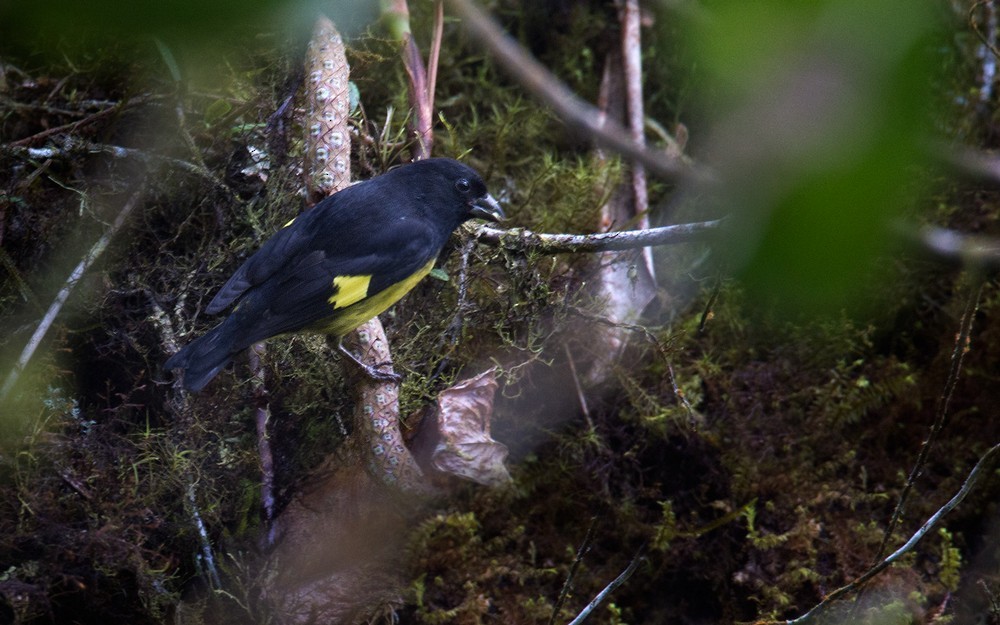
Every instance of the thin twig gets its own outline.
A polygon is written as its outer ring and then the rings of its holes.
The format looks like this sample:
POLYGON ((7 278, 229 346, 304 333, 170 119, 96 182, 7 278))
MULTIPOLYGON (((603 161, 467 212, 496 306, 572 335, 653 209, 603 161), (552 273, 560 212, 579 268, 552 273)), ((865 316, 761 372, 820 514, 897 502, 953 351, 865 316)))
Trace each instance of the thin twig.
POLYGON ((569 625, 579 625, 585 621, 591 614, 596 607, 612 592, 624 583, 628 579, 638 566, 642 559, 642 555, 645 549, 644 544, 637 552, 627 568, 614 580, 610 583, 597 595, 590 602, 577 616, 569 625))
POLYGON ((968 235, 944 228, 928 226, 919 229, 904 225, 897 225, 894 232, 916 252, 930 256, 934 259, 956 267, 967 267, 988 274, 1000 273, 1000 239, 978 235, 968 235))
MULTIPOLYGON (((899 523, 904 509, 916 481, 922 472, 928 458, 930 449, 937 438, 947 419, 950 403, 958 380, 965 354, 967 350, 973 322, 982 292, 983 283, 978 277, 974 277, 975 282, 970 289, 953 350, 948 376, 938 402, 935 420, 926 438, 922 444, 920 450, 899 498, 874 559, 875 564, 882 558, 899 523)), ((860 603, 861 595, 856 603, 860 603)))
POLYGON ((587 531, 576 553, 574 560, 571 565, 547 625, 553 625, 572 587, 572 582, 585 554, 589 551, 595 529, 599 518, 595 516, 592 518, 587 531))
POLYGON ((697 431, 698 423, 697 414, 677 382, 675 373, 672 364, 668 360, 667 364, 669 377, 673 392, 678 401, 684 408, 688 415, 689 422, 689 426, 693 431, 697 431))
POLYGON ((138 149, 105 144, 98 144, 72 137, 67 137, 61 147, 51 146, 40 148, 30 148, 18 147, 13 144, 5 146, 0 146, 0 152, 16 156, 34 159, 62 157, 71 157, 81 153, 102 153, 117 158, 134 158, 145 163, 154 164, 160 163, 169 165, 208 180, 214 186, 228 195, 232 195, 230 189, 217 177, 209 170, 196 164, 176 158, 163 156, 138 149))
POLYGON ((595 427, 591 417, 583 388, 568 344, 564 344, 564 348, 578 398, 581 409, 587 423, 590 432, 595 432, 595 427))
POLYGON ((443 0, 436 0, 436 8, 433 35, 427 66, 427 97, 432 106, 435 99, 436 83, 439 63, 440 53, 443 37, 444 11, 443 0))
POLYGON ((564 123, 585 133, 597 143, 644 165, 651 171, 667 179, 709 179, 707 172, 694 168, 664 154, 637 144, 630 138, 626 130, 616 123, 601 123, 600 113, 596 108, 582 100, 500 28, 495 21, 478 8, 472 0, 450 0, 451 7, 460 15, 464 24, 508 72, 530 92, 550 107, 564 123))
POLYGON ((696 333, 699 336, 703 335, 706 329, 708 321, 714 316, 713 308, 721 291, 722 285, 722 278, 720 274, 717 278, 711 293, 706 303, 702 313, 696 333))
POLYGON ((205 525, 196 502, 195 491, 195 482, 189 482, 187 492, 187 498, 193 521, 197 530, 202 552, 200 555, 204 561, 207 571, 208 580, 214 589, 221 589, 221 582, 215 562, 214 553, 205 525))
MULTIPOLYGON (((880 545, 873 560, 873 567, 883 557, 893 534, 898 526, 907 502, 917 479, 921 473, 928 457, 930 449, 944 425, 948 414, 948 410, 968 344, 972 325, 982 290, 983 282, 976 276, 977 284, 971 288, 960 323, 949 371, 942 394, 938 402, 936 418, 927 437, 923 443, 883 535, 880 545)), ((862 604, 865 588, 861 587, 856 598, 852 612, 858 610, 862 604)))
POLYGON ((23 350, 0 390, 0 401, 5 400, 52 325, 66 302, 83 275, 102 254, 110 242, 119 231, 133 210, 137 206, 146 186, 143 183, 126 201, 110 226, 73 270, 58 293, 23 350))
POLYGON ((128 107, 144 103, 150 100, 152 96, 143 96, 132 100, 118 103, 108 108, 104 109, 77 121, 50 128, 30 136, 9 143, 8 146, 28 146, 50 136, 62 133, 74 133, 81 127, 92 123, 104 118, 121 112, 128 107))
MULTIPOLYGON (((445 333, 449 338, 450 347, 455 348, 461 336, 465 312, 469 309, 468 296, 468 285, 469 279, 468 272, 471 254, 475 244, 475 240, 471 238, 463 238, 459 256, 459 268, 457 280, 457 286, 458 296, 455 308, 455 314, 448 326, 445 333)), ((442 360, 443 364, 447 358, 442 360)))
MULTIPOLYGON (((622 62, 624 70, 627 119, 630 138, 636 145, 645 147, 643 89, 642 88, 642 68, 640 16, 639 0, 623 0, 620 12, 620 20, 622 24, 622 62)), ((637 229, 649 229, 648 211, 649 207, 647 182, 645 169, 641 161, 632 164, 631 173, 634 215, 638 218, 636 225, 637 229)), ((642 256, 650 277, 656 279, 651 248, 643 248, 642 256)))
POLYGON ((267 348, 263 342, 255 343, 248 351, 249 365, 251 370, 255 408, 255 421, 257 437, 258 452, 261 464, 261 496, 267 530, 266 537, 266 546, 274 545, 275 529, 273 524, 275 503, 274 490, 274 467, 273 454, 267 427, 270 419, 270 409, 265 367, 263 366, 262 357, 267 348))
POLYGON ((952 511, 972 490, 978 482, 985 468, 991 465, 995 456, 1000 454, 1000 443, 989 449, 979 460, 967 477, 959 491, 943 506, 928 519, 909 539, 906 543, 878 564, 854 581, 836 590, 830 594, 805 614, 797 618, 780 622, 786 625, 803 625, 811 621, 834 602, 848 593, 857 589, 883 570, 891 565, 912 549, 941 519, 945 515, 952 511))

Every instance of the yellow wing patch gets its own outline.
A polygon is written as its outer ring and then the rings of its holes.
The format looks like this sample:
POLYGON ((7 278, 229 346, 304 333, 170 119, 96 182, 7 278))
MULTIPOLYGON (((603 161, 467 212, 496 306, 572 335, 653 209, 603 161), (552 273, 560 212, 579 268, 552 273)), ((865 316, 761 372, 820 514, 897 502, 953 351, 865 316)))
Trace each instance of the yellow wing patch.
POLYGON ((364 281, 364 295, 356 296, 361 291, 354 291, 357 299, 351 300, 346 297, 346 289, 335 294, 329 301, 337 309, 347 306, 346 310, 340 310, 331 316, 312 325, 310 330, 331 334, 335 336, 342 336, 386 310, 416 285, 433 268, 436 259, 432 258, 415 273, 401 281, 368 297, 367 292, 370 276, 341 276, 334 279, 334 287, 347 287, 349 283, 360 284, 364 281))
POLYGON ((370 282, 372 275, 362 275, 352 276, 348 276, 336 276, 333 280, 333 285, 335 292, 328 300, 334 309, 344 308, 364 299, 367 295, 370 282))

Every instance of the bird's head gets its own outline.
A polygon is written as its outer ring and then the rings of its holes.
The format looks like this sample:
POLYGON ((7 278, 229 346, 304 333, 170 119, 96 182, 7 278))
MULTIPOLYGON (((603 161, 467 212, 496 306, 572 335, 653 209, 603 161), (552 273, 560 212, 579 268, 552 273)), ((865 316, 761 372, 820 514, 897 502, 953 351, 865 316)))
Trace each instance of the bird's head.
POLYGON ((462 176, 455 180, 454 187, 457 193, 462 196, 469 209, 468 214, 469 218, 479 218, 494 222, 503 221, 506 217, 498 202, 488 193, 485 184, 476 172, 470 170, 473 176, 462 176))
POLYGON ((482 178, 474 169, 455 160, 446 158, 433 158, 415 162, 407 167, 417 167, 429 170, 439 180, 441 185, 448 185, 449 191, 456 200, 455 204, 461 212, 459 216, 461 221, 478 218, 494 222, 499 222, 507 218, 498 202, 490 195, 482 178))

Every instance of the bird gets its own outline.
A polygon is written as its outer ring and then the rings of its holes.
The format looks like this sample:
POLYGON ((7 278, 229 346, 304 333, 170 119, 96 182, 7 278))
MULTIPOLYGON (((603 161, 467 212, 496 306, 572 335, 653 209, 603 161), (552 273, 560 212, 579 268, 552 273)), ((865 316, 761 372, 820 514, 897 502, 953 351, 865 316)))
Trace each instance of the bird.
MULTIPOLYGON (((201 390, 242 351, 260 341, 280 335, 309 332, 332 335, 338 339, 389 308, 413 288, 431 270, 453 231, 473 217, 495 222, 505 220, 504 212, 475 169, 450 158, 428 158, 390 169, 386 173, 352 185, 328 197, 295 218, 267 240, 227 280, 204 311, 214 315, 232 307, 227 317, 211 330, 186 345, 164 363, 165 370, 183 369, 183 387, 193 393, 201 390)), ((376 369, 361 362, 338 341, 338 349, 374 377, 382 379, 376 369)))

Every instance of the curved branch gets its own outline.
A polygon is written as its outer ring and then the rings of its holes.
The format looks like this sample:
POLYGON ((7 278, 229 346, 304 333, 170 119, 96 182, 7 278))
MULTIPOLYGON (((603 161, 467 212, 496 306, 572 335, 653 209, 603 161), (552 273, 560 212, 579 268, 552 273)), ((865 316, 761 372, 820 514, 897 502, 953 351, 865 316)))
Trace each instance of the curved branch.
POLYGON ((892 564, 909 551, 940 521, 942 517, 952 511, 964 499, 980 480, 984 467, 988 468, 993 462, 994 456, 1000 454, 1000 443, 990 448, 979 460, 975 466, 970 472, 959 491, 943 506, 936 512, 908 539, 906 543, 856 580, 834 591, 806 613, 800 617, 786 621, 780 621, 785 625, 803 625, 810 622, 833 602, 859 587, 892 564))
POLYGON ((476 240, 483 243, 515 250, 528 250, 542 254, 573 253, 585 253, 626 250, 661 245, 706 240, 724 224, 724 218, 710 221, 671 225, 641 230, 620 231, 586 235, 536 233, 525 229, 513 229, 507 230, 481 226, 472 232, 476 240))
POLYGON ((599 111, 579 98, 554 75, 528 53, 470 0, 449 0, 451 6, 462 19, 464 24, 507 71, 529 91, 553 109, 559 118, 569 126, 584 132, 600 145, 617 152, 643 165, 661 177, 674 180, 710 178, 707 172, 697 169, 663 153, 651 150, 633 141, 626 130, 616 123, 609 121, 602 123, 599 111))

